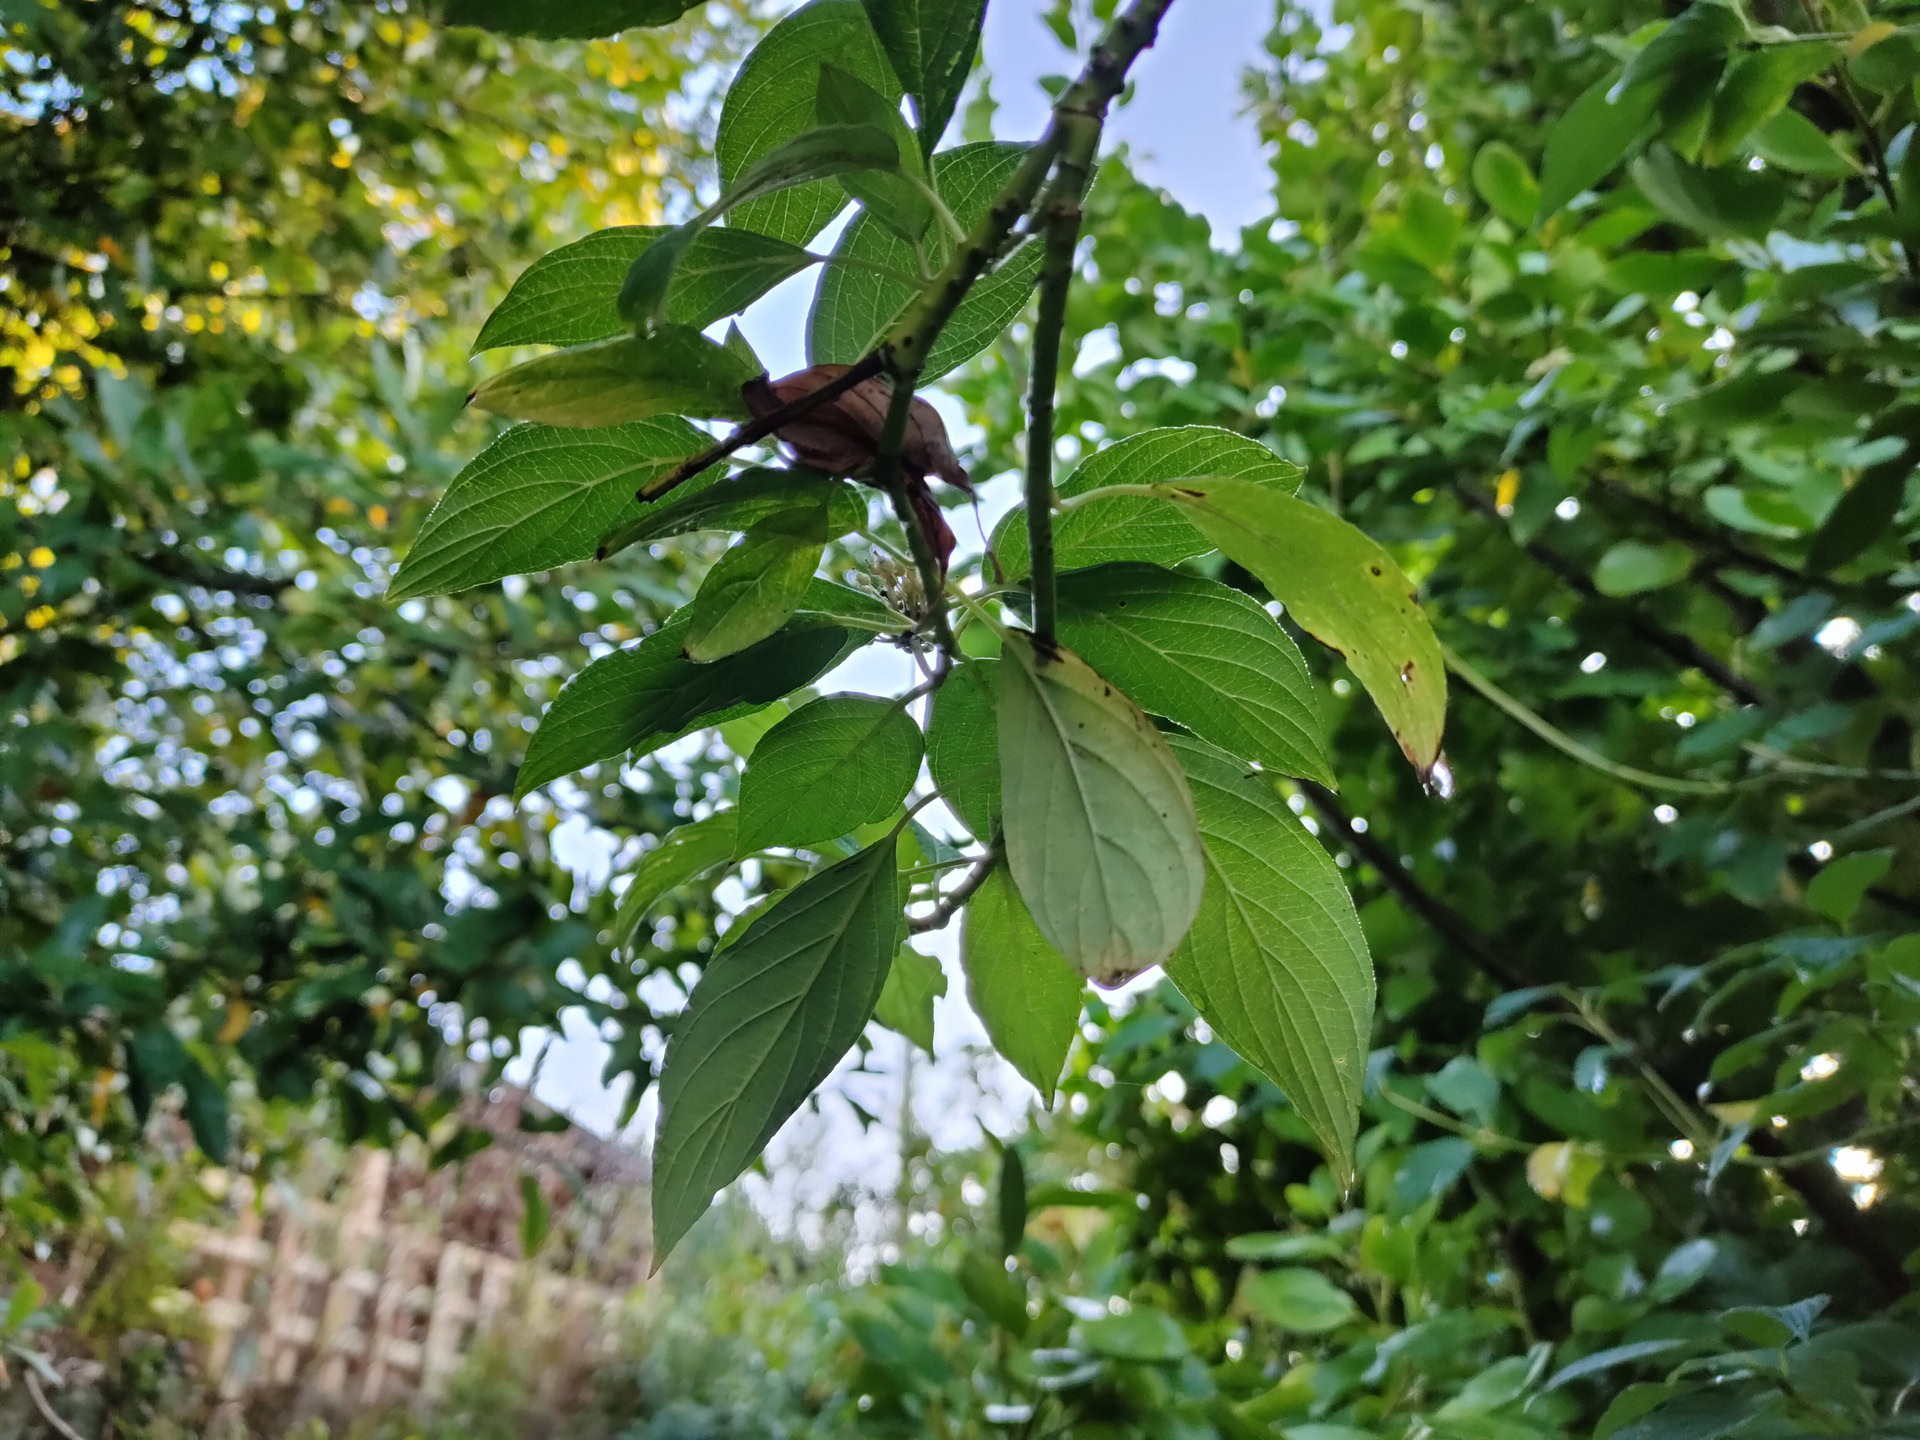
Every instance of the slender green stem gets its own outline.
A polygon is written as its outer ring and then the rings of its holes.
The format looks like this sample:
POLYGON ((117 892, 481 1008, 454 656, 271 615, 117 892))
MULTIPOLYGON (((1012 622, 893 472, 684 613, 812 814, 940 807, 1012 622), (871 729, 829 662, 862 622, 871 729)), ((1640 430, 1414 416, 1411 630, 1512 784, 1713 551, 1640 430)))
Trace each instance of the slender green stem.
POLYGON ((997 833, 990 843, 987 853, 953 889, 945 893, 928 915, 909 919, 908 926, 910 933, 925 933, 944 928, 988 879, 1003 857, 1005 844, 997 833))
POLYGON ((1488 679, 1444 645, 1441 651, 1447 667, 1479 694, 1549 744, 1576 761, 1610 777, 1644 788, 1682 794, 1717 795, 1726 793, 1732 787, 1724 781, 1699 781, 1655 774, 1616 762, 1573 739, 1488 679))
POLYGON ((955 245, 964 245, 968 238, 965 230, 928 180, 918 175, 902 170, 902 176, 929 204, 934 216, 955 245))
POLYGON ((1056 515, 1066 513, 1092 502, 1122 496, 1137 496, 1160 498, 1163 492, 1155 485, 1135 483, 1101 487, 1068 497, 1056 497, 1053 501, 1052 508, 1056 515))
MULTIPOLYGON (((1059 182, 1059 193, 1048 208, 1046 251, 1041 274, 1028 403, 1027 463, 1025 486, 1034 636, 1043 650, 1053 645, 1056 619, 1055 563, 1052 522, 1055 390, 1081 214, 1078 191, 1070 184, 1059 182)), ((1068 161, 1063 154, 1061 181, 1066 179, 1068 161)))

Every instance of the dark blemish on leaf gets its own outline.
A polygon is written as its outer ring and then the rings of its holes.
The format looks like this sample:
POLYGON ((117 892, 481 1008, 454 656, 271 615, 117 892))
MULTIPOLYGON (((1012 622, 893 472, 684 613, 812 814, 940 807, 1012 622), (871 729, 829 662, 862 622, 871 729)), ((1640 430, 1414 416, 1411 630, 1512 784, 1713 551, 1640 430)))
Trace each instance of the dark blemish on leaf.
POLYGON ((1403 684, 1411 685, 1413 681, 1413 674, 1416 666, 1413 661, 1408 661, 1400 668, 1400 674, 1403 684))
POLYGON ((1384 573, 1382 567, 1377 564, 1372 564, 1369 568, 1371 574, 1376 578, 1381 577, 1384 573))
POLYGON ((471 406, 477 394, 477 388, 468 391, 464 403, 471 406))

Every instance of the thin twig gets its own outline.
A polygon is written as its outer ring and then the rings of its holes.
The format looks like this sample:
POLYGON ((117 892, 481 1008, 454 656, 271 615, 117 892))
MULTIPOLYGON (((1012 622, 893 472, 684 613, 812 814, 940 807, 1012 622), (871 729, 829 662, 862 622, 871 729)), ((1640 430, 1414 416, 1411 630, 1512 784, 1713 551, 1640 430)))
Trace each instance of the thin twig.
POLYGON ((828 403, 881 372, 883 365, 880 355, 875 353, 861 360, 840 377, 789 402, 766 415, 743 424, 713 446, 686 460, 666 474, 641 486, 635 495, 640 502, 651 502, 746 446, 768 437, 789 423, 828 403))
POLYGON ((985 882, 1003 857, 1003 842, 996 834, 987 853, 951 891, 946 892, 927 916, 909 918, 908 926, 910 933, 919 934, 943 929, 985 882))
POLYGON ((84 1440, 83 1436, 58 1415, 49 1404, 40 1388, 37 1374, 30 1367, 23 1370, 26 1389, 33 1404, 47 1424, 65 1440, 84 1440))

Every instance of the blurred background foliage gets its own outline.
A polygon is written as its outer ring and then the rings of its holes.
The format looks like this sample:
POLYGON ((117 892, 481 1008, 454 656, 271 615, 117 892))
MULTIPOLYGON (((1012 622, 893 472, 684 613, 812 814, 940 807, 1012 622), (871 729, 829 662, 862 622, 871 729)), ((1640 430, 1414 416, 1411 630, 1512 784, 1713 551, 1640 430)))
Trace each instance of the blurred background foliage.
MULTIPOLYGON (((1920 1338, 1912 1297, 1920 982, 1917 496, 1916 5, 1753 1, 1747 20, 1831 37, 1839 58, 1737 125, 1763 42, 1680 56, 1633 134, 1552 127, 1683 6, 1608 0, 1568 10, 1513 0, 1340 0, 1328 10, 1282 3, 1247 97, 1275 153, 1274 217, 1216 248, 1204 220, 1110 162, 1097 192, 1058 406, 1064 454, 1162 424, 1228 425, 1309 466, 1306 492, 1387 543, 1417 582, 1455 665, 1448 798, 1422 793, 1331 657, 1320 657, 1342 791, 1294 796, 1353 880, 1382 984, 1355 1194, 1338 1196, 1296 1116, 1164 989, 1090 1009, 1061 1104, 1002 1152, 939 1153, 903 1136, 894 1243, 776 1238, 741 1204, 717 1211, 642 1304, 630 1353, 566 1418, 523 1414, 511 1365, 480 1363, 441 1419, 368 1421, 401 1435, 794 1436, 1752 1437, 1916 1433, 1920 1338)), ((682 558, 646 556, 393 612, 378 598, 393 552, 482 432, 460 409, 465 342, 519 266, 563 238, 676 209, 716 61, 745 43, 721 6, 678 28, 581 46, 514 45, 373 7, 319 6, 269 19, 101 3, 9 10, 17 54, 1 105, 4 269, 0 638, 0 1226, 19 1260, 104 1213, 109 1157, 167 1158, 135 1144, 148 1099, 172 1087, 203 1147, 262 1164, 314 1104, 351 1139, 433 1125, 441 1059, 476 1040, 502 1060, 520 1031, 584 1002, 627 1068, 658 1054, 657 992, 603 958, 612 902, 554 861, 554 832, 574 816, 627 838, 656 833, 727 794, 725 752, 507 803, 523 733, 570 664, 522 657, 616 642, 678 601, 682 558)), ((949 382, 982 432, 966 461, 979 478, 1015 468, 1024 384, 1020 331, 949 382)), ((712 943, 712 903, 692 893, 670 905, 641 969, 670 977, 712 943)), ((9 1342, 73 1318, 17 1285, 9 1342)), ((1068 33, 1110 5, 1057 4, 1068 33)))

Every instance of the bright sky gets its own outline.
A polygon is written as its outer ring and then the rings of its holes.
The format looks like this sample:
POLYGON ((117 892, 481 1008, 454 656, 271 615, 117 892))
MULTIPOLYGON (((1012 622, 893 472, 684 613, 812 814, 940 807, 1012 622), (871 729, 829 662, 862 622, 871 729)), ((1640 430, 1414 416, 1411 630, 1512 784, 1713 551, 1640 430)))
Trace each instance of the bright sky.
MULTIPOLYGON (((1106 145, 1126 144, 1137 172, 1210 220, 1217 245, 1232 246, 1241 228, 1271 213, 1271 173, 1253 125, 1241 115, 1241 73, 1258 59, 1273 10, 1257 0, 1181 0, 1170 12, 1157 45, 1135 66, 1136 98, 1109 121, 1106 145)), ((863 1133, 850 1108, 824 1095, 817 1117, 803 1110, 770 1147, 772 1182, 748 1181, 756 1199, 775 1219, 804 1220, 846 1182, 879 1189, 891 1186, 899 1169, 898 1114, 904 1041, 876 1029, 875 1073, 836 1073, 823 1089, 843 1093, 888 1122, 863 1133)), ((1003 1135, 1013 1132, 1036 1095, 1003 1061, 978 1053, 986 1035, 967 1005, 957 964, 958 926, 915 942, 941 959, 949 978, 949 995, 936 1003, 936 1061, 915 1066, 913 1107, 918 1126, 942 1149, 976 1144, 983 1125, 1003 1135)), ((1046 124, 1048 102, 1038 78, 1078 69, 1041 19, 1043 0, 990 0, 984 38, 985 61, 999 108, 995 132, 1009 138, 1037 137, 1046 124)), ((569 1012, 565 1033, 544 1064, 537 1088, 541 1097, 601 1133, 611 1129, 621 1108, 625 1081, 610 1090, 598 1080, 608 1049, 580 1012, 569 1012)), ((805 367, 803 339, 815 276, 809 272, 776 289, 742 316, 742 328, 775 375, 805 367)), ((912 683, 911 661, 901 653, 870 647, 820 682, 822 692, 898 694, 912 683)), ((606 844, 584 834, 554 848, 596 885, 606 883, 606 844)), ((982 513, 987 530, 1014 502, 1015 481, 1010 477, 983 486, 982 513)), ((963 557, 980 549, 968 512, 955 512, 963 557)), ((960 413, 935 393, 958 443, 968 438, 960 413)), ((638 1130, 651 1126, 651 1100, 636 1120, 638 1130)), ((524 1060, 508 1073, 525 1075, 524 1060)))

